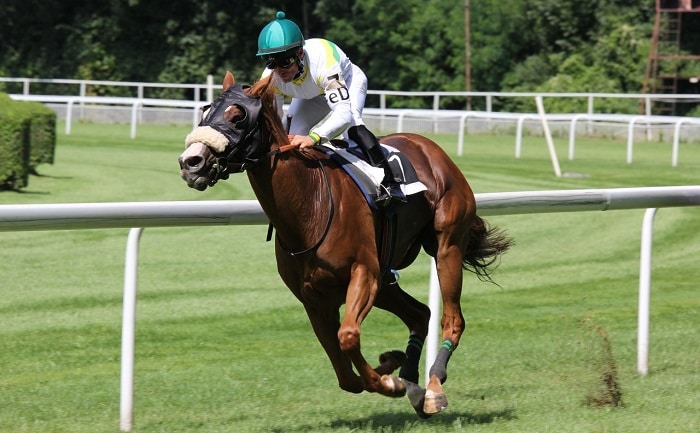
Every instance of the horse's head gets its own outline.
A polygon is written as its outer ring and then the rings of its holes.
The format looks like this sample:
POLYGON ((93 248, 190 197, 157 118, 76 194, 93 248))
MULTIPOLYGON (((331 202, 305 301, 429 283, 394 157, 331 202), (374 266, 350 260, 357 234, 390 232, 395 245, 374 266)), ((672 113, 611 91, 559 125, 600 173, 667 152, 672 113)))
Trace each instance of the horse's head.
POLYGON ((209 186, 213 186, 219 179, 227 179, 229 174, 244 171, 247 167, 256 163, 259 158, 265 154, 261 138, 260 116, 261 102, 259 98, 249 96, 241 85, 236 83, 232 73, 227 72, 223 85, 224 92, 207 108, 199 125, 188 134, 185 140, 186 149, 179 158, 181 176, 190 187, 203 191, 209 186))

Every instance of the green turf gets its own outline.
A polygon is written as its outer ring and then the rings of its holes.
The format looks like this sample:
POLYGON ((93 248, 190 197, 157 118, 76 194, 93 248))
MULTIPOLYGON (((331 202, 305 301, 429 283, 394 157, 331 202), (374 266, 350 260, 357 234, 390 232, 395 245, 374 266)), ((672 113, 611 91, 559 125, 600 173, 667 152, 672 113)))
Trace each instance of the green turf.
MULTIPOLYGON (((445 388, 450 404, 446 412, 426 421, 417 419, 406 399, 392 399, 370 394, 352 395, 341 391, 300 305, 277 277, 272 246, 265 242, 265 226, 156 228, 144 230, 140 254, 136 349, 135 432, 696 432, 700 427, 700 313, 697 285, 700 250, 700 208, 660 209, 655 222, 652 285, 650 371, 646 378, 636 374, 637 293, 642 210, 489 217, 489 222, 507 229, 517 242, 494 276, 500 287, 466 276, 463 303, 468 329, 452 359, 445 388), (601 376, 616 369, 624 407, 597 406, 591 402, 607 395, 601 376)), ((50 232, 0 232, 0 432, 119 432, 119 367, 124 256, 127 229, 50 232)), ((189 127, 140 127, 137 140, 129 140, 129 126, 75 124, 69 137, 59 128, 56 164, 41 167, 24 192, 0 192, 0 204, 229 199, 253 198, 245 175, 236 175, 203 193, 191 190, 179 178, 176 160, 189 127)), ((513 136, 467 136, 464 155, 457 158, 455 136, 437 136, 471 181, 475 192, 700 184, 700 144, 682 143, 679 167, 671 168, 669 143, 637 143, 634 164, 625 164, 625 142, 578 138, 576 160, 566 161, 566 140, 556 139, 562 172, 585 173, 586 177, 555 178, 542 137, 525 137, 522 159, 513 158, 513 136)), ((363 326, 363 351, 372 360, 385 350, 405 347, 406 330, 395 317, 374 309, 363 326)), ((401 273, 401 285, 419 299, 427 299, 428 258, 422 253, 414 265, 401 273)))

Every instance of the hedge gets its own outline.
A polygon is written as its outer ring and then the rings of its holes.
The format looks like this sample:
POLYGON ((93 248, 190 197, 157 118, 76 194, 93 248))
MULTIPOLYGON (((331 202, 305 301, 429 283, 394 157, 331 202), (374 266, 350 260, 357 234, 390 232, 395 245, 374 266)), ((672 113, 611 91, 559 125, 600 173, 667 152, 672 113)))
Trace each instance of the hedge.
POLYGON ((55 152, 56 134, 56 114, 50 109, 40 103, 15 101, 5 94, 0 93, 0 189, 19 189, 27 186, 29 173, 36 174, 37 165, 44 163, 53 164, 55 152))

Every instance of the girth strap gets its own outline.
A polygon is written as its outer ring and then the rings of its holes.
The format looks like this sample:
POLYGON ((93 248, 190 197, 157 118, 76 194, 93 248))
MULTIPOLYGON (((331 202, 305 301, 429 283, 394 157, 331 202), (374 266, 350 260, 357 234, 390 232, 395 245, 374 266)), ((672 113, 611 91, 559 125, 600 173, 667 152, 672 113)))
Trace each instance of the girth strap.
POLYGON ((378 252, 381 278, 391 271, 391 260, 394 250, 396 237, 397 217, 395 209, 391 206, 382 208, 378 210, 381 220, 381 232, 379 238, 378 252))

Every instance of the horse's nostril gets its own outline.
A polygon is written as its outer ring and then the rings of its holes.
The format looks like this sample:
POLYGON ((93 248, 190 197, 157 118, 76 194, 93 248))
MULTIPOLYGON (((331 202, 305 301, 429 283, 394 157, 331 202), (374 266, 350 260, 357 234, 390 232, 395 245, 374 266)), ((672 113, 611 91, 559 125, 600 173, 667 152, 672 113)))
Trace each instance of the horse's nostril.
POLYGON ((200 167, 203 163, 204 159, 200 156, 190 156, 186 158, 183 161, 182 157, 180 161, 181 168, 186 168, 191 170, 191 169, 200 167))

